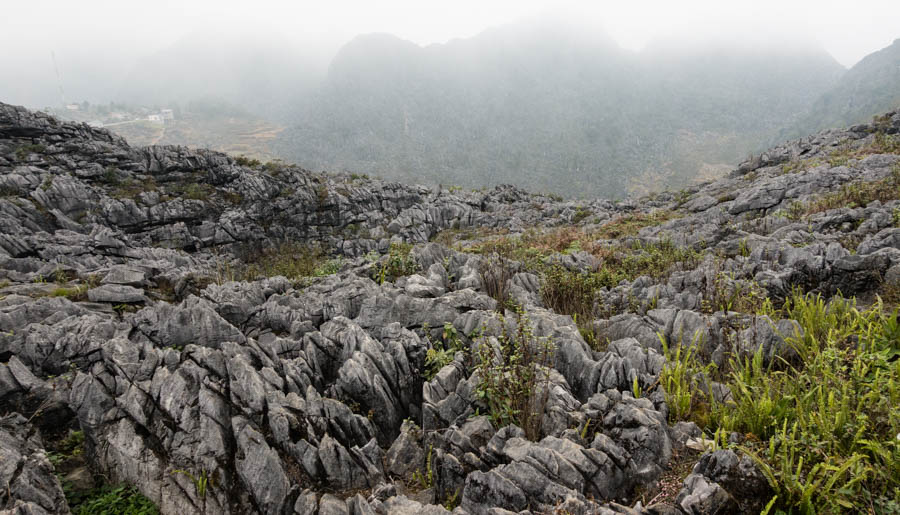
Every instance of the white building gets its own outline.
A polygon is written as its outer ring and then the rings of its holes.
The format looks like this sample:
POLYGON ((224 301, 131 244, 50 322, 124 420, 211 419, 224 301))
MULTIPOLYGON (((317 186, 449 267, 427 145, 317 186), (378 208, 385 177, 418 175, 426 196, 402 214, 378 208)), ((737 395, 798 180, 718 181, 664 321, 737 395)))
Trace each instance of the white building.
POLYGON ((161 109, 160 114, 164 120, 174 120, 174 113, 172 109, 161 109))
POLYGON ((158 114, 152 114, 148 115, 147 120, 153 122, 157 122, 164 123, 164 121, 162 115, 158 114))

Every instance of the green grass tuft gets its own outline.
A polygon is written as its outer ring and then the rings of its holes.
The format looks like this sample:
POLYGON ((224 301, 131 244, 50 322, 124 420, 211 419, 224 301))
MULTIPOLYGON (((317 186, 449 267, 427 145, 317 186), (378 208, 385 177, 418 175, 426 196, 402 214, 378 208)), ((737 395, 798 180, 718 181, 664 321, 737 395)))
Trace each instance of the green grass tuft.
POLYGON ((777 316, 796 320, 803 330, 786 338, 798 357, 789 361, 782 359, 765 362, 761 348, 752 355, 734 356, 720 379, 729 387, 733 398, 723 403, 711 402, 700 388, 695 388, 689 402, 685 397, 692 386, 690 378, 699 366, 689 352, 674 355, 667 349, 670 362, 663 374, 662 381, 676 418, 687 416, 710 431, 736 431, 748 435, 747 443, 740 449, 755 458, 778 497, 774 507, 795 513, 871 512, 895 513, 900 485, 900 377, 900 323, 895 312, 886 312, 880 301, 863 311, 853 301, 837 297, 828 302, 822 297, 794 292, 777 316), (709 417, 700 417, 686 407, 709 402, 709 417))

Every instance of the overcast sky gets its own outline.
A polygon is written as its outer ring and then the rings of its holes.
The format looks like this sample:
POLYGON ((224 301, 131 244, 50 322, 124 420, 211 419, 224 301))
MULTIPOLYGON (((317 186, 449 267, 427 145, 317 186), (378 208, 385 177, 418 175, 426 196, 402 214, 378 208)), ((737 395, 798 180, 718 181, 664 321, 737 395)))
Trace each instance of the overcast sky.
POLYGON ((121 93, 120 83, 144 57, 168 48, 185 36, 207 40, 215 49, 217 41, 233 40, 247 46, 256 37, 295 47, 284 55, 315 55, 325 64, 342 44, 361 33, 387 32, 423 45, 473 36, 490 27, 561 14, 602 29, 626 49, 638 51, 655 40, 688 43, 713 36, 750 45, 780 44, 788 40, 823 48, 849 68, 861 58, 892 43, 900 34, 900 0, 621 0, 617 1, 477 0, 99 0, 4 0, 0 29, 0 100, 32 105, 50 102, 59 97, 51 55, 53 51, 69 97, 105 101, 121 93))
MULTIPOLYGON (((311 40, 320 41, 327 50, 358 33, 388 32, 421 44, 444 42, 452 38, 473 36, 486 28, 557 9, 560 3, 543 0, 306 0, 283 1, 267 0, 240 1, 224 0, 33 0, 5 2, 0 28, 1 53, 21 53, 29 48, 114 45, 142 53, 165 47, 195 28, 213 26, 225 32, 242 27, 268 27, 306 45, 311 40)), ((788 35, 820 44, 841 63, 849 67, 865 55, 886 46, 900 36, 900 0, 772 0, 735 1, 717 0, 569 1, 566 8, 604 28, 622 47, 638 50, 654 38, 736 30, 767 35, 788 35)))

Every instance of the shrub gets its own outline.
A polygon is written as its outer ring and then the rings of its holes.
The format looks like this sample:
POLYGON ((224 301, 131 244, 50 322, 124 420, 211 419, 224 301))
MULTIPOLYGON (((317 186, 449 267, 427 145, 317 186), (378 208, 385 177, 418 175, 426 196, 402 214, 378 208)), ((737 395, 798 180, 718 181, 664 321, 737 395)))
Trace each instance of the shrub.
POLYGON ((319 183, 316 188, 316 196, 318 203, 320 207, 326 205, 329 197, 329 191, 327 185, 324 183, 319 183))
POLYGON ((583 207, 577 207, 572 217, 571 222, 572 224, 576 224, 580 222, 592 214, 590 210, 583 207))
POLYGON ((479 275, 485 292, 497 302, 496 310, 502 313, 509 303, 509 282, 514 275, 512 257, 513 248, 508 240, 500 239, 485 245, 482 249, 482 258, 479 264, 479 275))
POLYGON ((252 168, 256 168, 260 166, 261 162, 257 159, 249 158, 243 155, 239 155, 234 159, 236 164, 242 166, 252 168))
POLYGON ((206 201, 214 191, 213 187, 207 184, 191 183, 182 190, 184 198, 196 200, 206 201))
POLYGON ((661 224, 665 222, 680 217, 675 212, 667 210, 658 210, 651 213, 638 213, 622 216, 602 226, 598 232, 598 236, 607 239, 612 239, 636 235, 642 228, 661 224))
POLYGON ((643 245, 636 243, 631 248, 621 248, 609 253, 604 262, 604 266, 610 268, 623 279, 633 280, 641 276, 648 276, 658 281, 666 280, 672 272, 678 269, 692 269, 697 267, 704 256, 704 252, 695 250, 689 247, 679 247, 669 240, 663 240, 659 242, 643 245))
POLYGON ((391 282, 395 281, 401 277, 413 274, 419 270, 419 265, 411 255, 412 244, 394 242, 390 244, 388 255, 374 268, 372 278, 382 285, 386 280, 391 282))
POLYGON ((18 186, 14 184, 5 184, 0 186, 0 198, 11 197, 19 197, 22 193, 18 186))
POLYGON ((701 302, 701 311, 710 314, 719 311, 758 314, 768 297, 768 293, 754 280, 736 280, 733 273, 727 273, 721 269, 724 263, 722 259, 717 258, 717 270, 712 281, 707 283, 707 287, 701 302))
POLYGON ((483 338, 476 352, 476 371, 481 378, 475 393, 486 405, 493 424, 498 428, 514 423, 523 429, 527 438, 533 441, 540 439, 543 416, 549 396, 549 366, 554 350, 553 343, 548 339, 540 339, 535 336, 530 322, 523 313, 516 311, 515 331, 511 332, 505 319, 501 314, 502 334, 497 338, 498 346, 492 345, 489 339, 483 338))
POLYGON ((234 267, 228 262, 220 264, 218 274, 220 283, 229 280, 238 280, 251 281, 263 277, 283 276, 297 284, 302 283, 305 279, 330 275, 339 271, 341 264, 340 259, 329 259, 327 255, 320 247, 304 245, 294 242, 284 242, 273 247, 256 251, 248 251, 244 259, 252 264, 234 267))
POLYGON ((609 268, 601 267, 598 272, 585 272, 571 271, 560 265, 552 265, 544 269, 540 291, 542 299, 545 305, 557 313, 571 315, 587 323, 592 320, 594 304, 598 299, 600 288, 615 286, 622 277, 609 268))
POLYGON ((452 362, 456 353, 464 349, 463 343, 460 339, 455 328, 451 323, 448 322, 444 324, 441 341, 433 342, 428 334, 428 328, 425 326, 426 336, 430 344, 426 354, 425 364, 426 368, 425 373, 425 379, 430 381, 441 369, 452 362))
POLYGON ((16 156, 19 161, 25 160, 30 154, 35 153, 42 153, 46 151, 46 147, 41 144, 23 144, 18 147, 15 152, 16 156))
POLYGON ((119 182, 119 177, 118 172, 116 168, 112 166, 105 167, 104 174, 100 177, 100 181, 106 184, 111 185, 117 185, 119 182))
POLYGON ((876 131, 873 141, 868 149, 871 153, 888 154, 893 154, 900 153, 900 140, 897 136, 885 134, 883 131, 876 131))
POLYGON ((278 176, 283 172, 286 167, 285 163, 279 159, 275 159, 275 160, 267 162, 262 166, 263 171, 273 176, 278 176))
POLYGON ((141 193, 153 191, 157 191, 157 185, 154 178, 150 177, 142 181, 135 178, 130 178, 123 181, 115 180, 115 188, 110 195, 116 198, 128 198, 132 199, 141 193))

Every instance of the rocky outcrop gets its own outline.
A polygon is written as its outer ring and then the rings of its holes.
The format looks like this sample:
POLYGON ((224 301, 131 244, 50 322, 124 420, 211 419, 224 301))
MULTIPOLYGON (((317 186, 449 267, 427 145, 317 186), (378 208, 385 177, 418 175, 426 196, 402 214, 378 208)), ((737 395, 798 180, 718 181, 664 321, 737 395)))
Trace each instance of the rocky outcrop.
POLYGON ((37 515, 55 513, 66 514, 70 513, 59 480, 54 474, 53 466, 48 459, 40 437, 28 421, 18 413, 0 417, 0 479, 5 487, 0 495, 0 513, 37 515))
MULTIPOLYGON (((634 491, 654 484, 697 428, 671 427, 659 377, 666 363, 663 347, 695 344, 703 359, 722 364, 730 355, 761 351, 766 360, 791 359, 798 323, 740 308, 741 303, 782 298, 798 285, 815 292, 872 295, 882 279, 900 276, 895 200, 823 210, 801 224, 790 216, 793 203, 810 202, 851 182, 885 180, 900 164, 897 155, 873 154, 833 165, 825 159, 841 145, 862 149, 874 137, 864 128, 826 133, 771 150, 720 180, 641 202, 563 202, 505 186, 486 192, 450 192, 337 174, 317 174, 292 166, 244 167, 221 153, 175 147, 131 148, 112 134, 0 103, 0 398, 6 411, 26 413, 33 421, 9 413, 0 423, 0 445, 10 488, 0 496, 0 508, 19 513, 49 513, 65 504, 36 432, 75 423, 84 431, 86 459, 110 481, 134 484, 165 513, 546 513, 697 513, 753 511, 769 491, 750 460, 725 450, 703 456, 672 503, 644 508, 634 503, 634 491), (662 276, 650 274, 602 289, 594 313, 592 348, 573 318, 555 313, 541 301, 542 278, 513 262, 506 287, 527 315, 519 320, 488 294, 480 273, 484 257, 430 240, 443 231, 468 235, 475 243, 493 234, 570 225, 575 218, 588 230, 624 216, 668 210, 678 215, 620 240, 598 240, 596 245, 674 245, 705 253, 662 276), (552 354, 544 365, 546 402, 533 434, 490 418, 471 353, 514 331, 526 323, 540 341, 552 341, 552 354), (236 281, 235 269, 254 261, 260 250, 287 242, 320 246, 339 258, 331 272, 300 281, 278 276, 236 281), (408 275, 387 276, 391 243, 414 243, 408 275), (433 371, 428 355, 444 344, 448 359, 433 371), (785 175, 782 165, 801 161, 808 170, 785 175)), ((563 269, 581 272, 602 264, 593 255, 573 249, 548 258, 563 269)), ((696 377, 696 382, 721 400, 731 395, 727 388, 696 377)))

